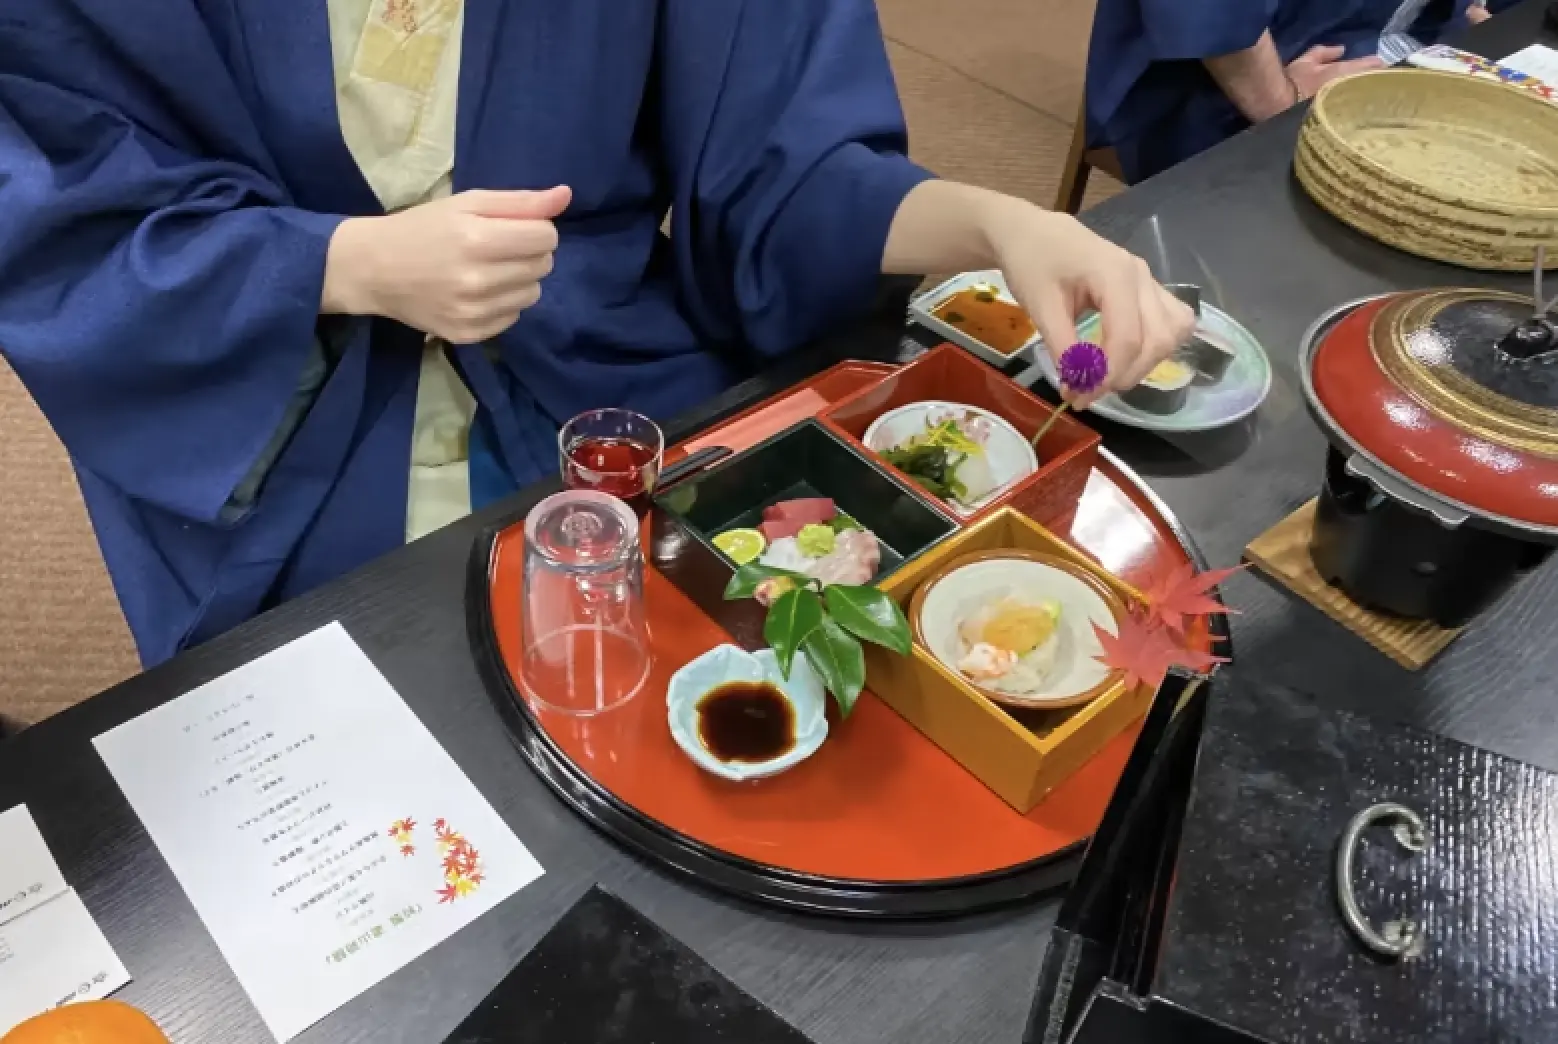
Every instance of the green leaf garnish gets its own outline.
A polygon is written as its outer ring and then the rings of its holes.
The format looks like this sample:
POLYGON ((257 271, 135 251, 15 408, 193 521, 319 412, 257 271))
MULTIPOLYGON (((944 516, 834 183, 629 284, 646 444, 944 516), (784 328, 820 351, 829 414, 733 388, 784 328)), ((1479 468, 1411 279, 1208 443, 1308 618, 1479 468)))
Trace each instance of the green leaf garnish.
POLYGON ((863 650, 859 642, 830 618, 826 618, 802 641, 801 646, 808 660, 838 704, 841 717, 848 718, 865 684, 865 666, 863 650))
POLYGON ((844 512, 839 512, 828 524, 836 534, 849 530, 863 530, 864 528, 856 519, 844 512))
POLYGON ((775 652, 783 677, 789 678, 794 655, 809 635, 824 623, 825 615, 822 602, 814 591, 807 588, 796 588, 787 592, 774 602, 767 615, 764 627, 764 639, 775 652))
POLYGON ((800 586, 809 582, 810 578, 798 572, 766 566, 755 562, 740 567, 735 570, 723 594, 724 600, 738 600, 753 597, 758 587, 766 580, 778 577, 784 577, 793 580, 800 586))
POLYGON ((911 652, 911 636, 909 624, 899 606, 881 590, 867 586, 829 585, 824 592, 828 614, 846 631, 858 638, 882 646, 903 656, 911 652))

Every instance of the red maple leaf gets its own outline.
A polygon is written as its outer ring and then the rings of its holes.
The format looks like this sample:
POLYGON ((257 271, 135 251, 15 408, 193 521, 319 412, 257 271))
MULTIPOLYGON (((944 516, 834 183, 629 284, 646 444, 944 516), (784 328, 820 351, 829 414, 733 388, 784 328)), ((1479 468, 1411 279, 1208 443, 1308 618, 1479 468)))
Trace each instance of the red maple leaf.
POLYGON ((1144 620, 1128 614, 1120 622, 1118 635, 1111 634, 1094 623, 1095 634, 1103 650, 1096 659, 1107 667, 1122 672, 1124 685, 1129 688, 1144 684, 1155 689, 1160 686, 1171 667, 1180 666, 1196 671, 1204 671, 1225 659, 1201 651, 1186 648, 1171 629, 1150 619, 1144 620))
POLYGON ((434 825, 435 831, 441 834, 447 830, 446 820, 441 817, 434 821, 434 825))
POLYGON ((1155 580, 1144 593, 1150 618, 1180 634, 1184 634, 1187 618, 1234 611, 1208 593, 1229 576, 1246 568, 1245 564, 1223 569, 1215 569, 1197 573, 1191 563, 1185 562, 1155 580))
POLYGON ((455 884, 449 884, 444 887, 437 890, 440 903, 453 903, 458 896, 455 884))
POLYGON ((413 845, 409 844, 405 844, 400 847, 400 852, 403 857, 409 857, 415 855, 415 849, 413 845))

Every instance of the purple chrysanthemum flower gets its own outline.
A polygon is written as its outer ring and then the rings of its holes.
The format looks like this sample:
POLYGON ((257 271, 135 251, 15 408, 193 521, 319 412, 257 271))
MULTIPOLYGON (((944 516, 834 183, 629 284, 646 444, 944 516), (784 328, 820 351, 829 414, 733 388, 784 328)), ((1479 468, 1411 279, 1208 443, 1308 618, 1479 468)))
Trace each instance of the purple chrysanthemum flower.
POLYGON ((1099 346, 1091 342, 1081 341, 1073 344, 1062 353, 1059 362, 1059 373, 1061 381, 1071 393, 1085 395, 1097 389, 1103 382, 1108 373, 1108 359, 1099 346))

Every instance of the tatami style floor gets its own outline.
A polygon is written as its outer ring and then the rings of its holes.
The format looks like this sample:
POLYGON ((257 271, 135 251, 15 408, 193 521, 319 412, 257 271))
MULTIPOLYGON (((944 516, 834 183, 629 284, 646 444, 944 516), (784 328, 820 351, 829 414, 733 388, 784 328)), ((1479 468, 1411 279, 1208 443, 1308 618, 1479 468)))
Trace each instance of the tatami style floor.
MULTIPOLYGON (((914 157, 944 177, 976 183, 1050 205, 1054 198, 1080 97, 1093 0, 989 0, 975 7, 939 0, 877 0, 909 123, 914 157)), ((14 375, 0 363, 0 714, 10 725, 33 723, 130 675, 139 667, 102 564, 64 451, 14 375)), ((1095 175, 1095 195, 1118 190, 1095 175)))

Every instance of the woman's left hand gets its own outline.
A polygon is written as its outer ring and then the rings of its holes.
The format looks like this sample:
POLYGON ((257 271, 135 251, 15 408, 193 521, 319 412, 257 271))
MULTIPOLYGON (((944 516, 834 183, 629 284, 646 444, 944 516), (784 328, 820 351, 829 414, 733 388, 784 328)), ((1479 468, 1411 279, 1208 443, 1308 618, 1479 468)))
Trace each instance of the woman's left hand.
POLYGON ((1103 394, 1132 388, 1192 335, 1196 319, 1191 309, 1162 288, 1144 261, 1090 231, 1073 217, 1014 200, 988 232, 999 265, 1012 292, 1029 313, 1058 367, 1060 354, 1078 339, 1075 318, 1095 308, 1102 316, 1102 347, 1110 365, 1103 385, 1089 394, 1071 396, 1074 408, 1084 409, 1103 394))

